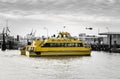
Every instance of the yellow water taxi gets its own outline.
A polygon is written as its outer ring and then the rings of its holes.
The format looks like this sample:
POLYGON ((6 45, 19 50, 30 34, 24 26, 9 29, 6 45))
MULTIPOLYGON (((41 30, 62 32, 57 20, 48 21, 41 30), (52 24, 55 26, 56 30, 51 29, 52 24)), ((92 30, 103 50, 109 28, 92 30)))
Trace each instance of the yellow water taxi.
POLYGON ((91 53, 91 46, 87 43, 84 42, 84 41, 76 39, 77 38, 71 37, 70 33, 66 32, 60 32, 56 38, 55 34, 53 37, 46 39, 41 40, 37 39, 39 40, 34 40, 32 44, 28 46, 25 46, 25 48, 21 50, 21 53, 27 56, 31 57, 32 56, 36 56, 34 57, 39 56, 53 56, 66 55, 70 55, 68 56, 75 55, 82 55, 80 56, 86 55, 90 55, 91 53))

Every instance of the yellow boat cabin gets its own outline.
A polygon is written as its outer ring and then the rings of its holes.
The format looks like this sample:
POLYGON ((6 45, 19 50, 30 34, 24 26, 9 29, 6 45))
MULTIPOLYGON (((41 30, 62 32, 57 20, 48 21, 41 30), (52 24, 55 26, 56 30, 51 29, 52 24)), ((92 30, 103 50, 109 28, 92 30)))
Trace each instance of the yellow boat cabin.
POLYGON ((25 47, 25 49, 21 50, 21 54, 22 52, 24 55, 31 56, 36 56, 34 57, 39 56, 50 56, 65 55, 83 55, 81 56, 86 55, 90 55, 91 53, 91 48, 89 44, 84 42, 84 41, 76 39, 72 37, 71 37, 70 33, 66 32, 60 32, 56 38, 55 35, 52 37, 47 39, 39 40, 34 40, 32 44, 30 45, 25 47))

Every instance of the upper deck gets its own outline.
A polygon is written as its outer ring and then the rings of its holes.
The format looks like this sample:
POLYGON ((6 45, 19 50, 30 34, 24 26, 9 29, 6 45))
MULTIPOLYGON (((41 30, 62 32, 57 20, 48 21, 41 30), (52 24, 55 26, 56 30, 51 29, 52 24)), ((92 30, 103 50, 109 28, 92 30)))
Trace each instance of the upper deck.
POLYGON ((84 41, 79 40, 73 37, 71 37, 70 33, 66 32, 60 32, 57 37, 45 39, 46 40, 34 40, 32 44, 32 46, 36 46, 45 47, 83 47, 84 43, 84 41))
POLYGON ((66 32, 60 32, 56 38, 54 35, 54 38, 50 38, 44 41, 47 43, 79 43, 83 42, 71 36, 70 33, 66 32))

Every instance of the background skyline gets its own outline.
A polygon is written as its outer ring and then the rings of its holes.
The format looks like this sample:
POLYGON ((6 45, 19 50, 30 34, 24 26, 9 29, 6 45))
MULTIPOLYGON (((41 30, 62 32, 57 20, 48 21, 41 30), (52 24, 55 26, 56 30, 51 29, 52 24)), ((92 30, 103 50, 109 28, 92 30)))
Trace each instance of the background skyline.
POLYGON ((17 35, 17 34, 25 36, 26 34, 30 33, 33 28, 34 32, 36 29, 36 36, 40 36, 47 35, 46 33, 46 29, 43 28, 47 28, 50 36, 57 33, 59 31, 67 31, 71 33, 72 35, 76 35, 76 36, 81 33, 85 33, 93 35, 93 34, 97 35, 99 31, 100 32, 109 32, 107 31, 114 32, 120 32, 119 30, 120 28, 120 14, 119 16, 120 10, 120 0, 11 0, 0 0, 0 31, 1 33, 4 26, 5 28, 6 24, 6 20, 8 20, 8 26, 11 31, 12 36, 13 35, 17 35), (94 29, 92 30, 86 30, 87 27, 91 27, 94 29), (66 28, 65 29, 62 27, 66 26, 66 28))

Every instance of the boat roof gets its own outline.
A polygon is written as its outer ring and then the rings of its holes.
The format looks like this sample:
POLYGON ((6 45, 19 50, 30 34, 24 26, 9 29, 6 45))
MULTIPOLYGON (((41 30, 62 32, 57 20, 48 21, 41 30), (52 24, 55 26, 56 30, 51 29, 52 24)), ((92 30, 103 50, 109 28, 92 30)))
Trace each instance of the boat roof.
POLYGON ((40 41, 36 40, 37 41, 34 40, 36 44, 39 44, 44 42, 45 43, 82 43, 84 41, 80 40, 79 40, 73 37, 71 37, 69 32, 59 32, 58 35, 58 37, 50 38, 43 40, 38 40, 40 41), (59 35, 60 35, 60 36, 59 37, 59 35))

